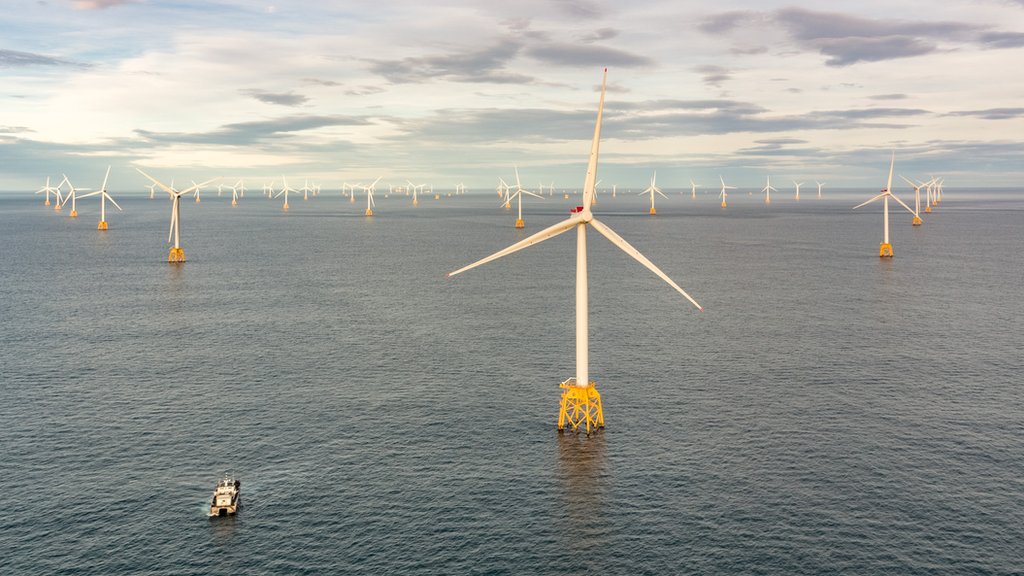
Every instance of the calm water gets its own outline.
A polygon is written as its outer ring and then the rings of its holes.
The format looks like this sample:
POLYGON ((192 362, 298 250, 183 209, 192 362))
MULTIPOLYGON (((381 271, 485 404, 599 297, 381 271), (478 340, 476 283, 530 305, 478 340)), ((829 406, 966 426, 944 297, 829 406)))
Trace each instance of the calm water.
POLYGON ((707 308, 703 314, 600 236, 590 231, 591 373, 604 397, 608 429, 592 438, 555 434, 559 381, 573 374, 574 239, 571 233, 447 281, 443 275, 564 217, 573 201, 558 198, 526 205, 527 232, 517 231, 493 194, 423 201, 415 210, 404 196, 381 197, 372 219, 334 193, 292 202, 291 211, 252 192, 233 210, 225 197, 182 202, 183 267, 166 264, 169 201, 124 195, 105 235, 95 231, 98 207, 83 200, 77 221, 43 206, 39 195, 0 195, 0 320, 0 572, 7 574, 259 574, 274 573, 531 574, 1004 574, 1024 572, 1024 335, 1024 195, 956 191, 916 230, 905 214, 893 214, 894 260, 879 260, 880 206, 851 211, 871 190, 793 202, 784 192, 768 207, 740 190, 723 212, 711 193, 692 201, 687 192, 662 202, 654 219, 635 195, 599 198, 598 216, 665 270, 707 308), (225 471, 241 476, 244 507, 236 518, 208 520, 205 509, 216 481, 225 471))

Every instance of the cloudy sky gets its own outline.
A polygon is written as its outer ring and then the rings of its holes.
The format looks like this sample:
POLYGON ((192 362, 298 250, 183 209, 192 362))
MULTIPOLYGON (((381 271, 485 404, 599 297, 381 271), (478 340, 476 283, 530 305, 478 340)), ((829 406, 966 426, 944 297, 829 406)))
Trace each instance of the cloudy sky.
POLYGON ((834 186, 876 186, 884 179, 890 150, 896 150, 897 171, 915 177, 941 173, 949 186, 1019 186, 1024 176, 1024 0, 864 0, 854 3, 798 3, 746 0, 706 2, 667 0, 520 0, 505 3, 462 0, 273 0, 5 0, 0 28, 0 190, 34 189, 63 172, 89 187, 113 163, 112 189, 141 188, 142 180, 131 168, 138 165, 170 179, 308 177, 337 188, 343 180, 425 181, 444 186, 492 187, 517 164, 528 184, 540 180, 568 188, 582 185, 603 66, 610 68, 599 177, 622 186, 641 186, 655 169, 662 187, 688 187, 691 178, 710 185, 720 174, 741 187, 760 184, 768 173, 782 181, 824 179, 834 186))

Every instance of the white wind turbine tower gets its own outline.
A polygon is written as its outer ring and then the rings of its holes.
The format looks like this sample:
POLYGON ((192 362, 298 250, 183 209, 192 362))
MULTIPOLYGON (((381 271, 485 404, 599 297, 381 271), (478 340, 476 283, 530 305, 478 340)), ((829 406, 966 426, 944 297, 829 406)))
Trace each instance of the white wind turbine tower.
POLYGON ((511 190, 509 185, 503 179, 499 177, 499 188, 503 193, 503 197, 502 204, 505 209, 511 209, 511 190))
POLYGON ((198 203, 200 202, 200 193, 201 189, 204 184, 198 184, 192 179, 192 183, 195 189, 194 192, 195 202, 198 203))
POLYGON ((149 198, 150 200, 154 199, 155 193, 156 184, 151 184, 150 186, 149 184, 150 194, 149 198))
POLYGON ((691 185, 691 199, 696 199, 696 190, 699 185, 697 184, 691 179, 690 181, 691 185))
POLYGON ((244 179, 240 179, 237 183, 239 194, 239 198, 244 198, 244 194, 246 190, 244 179))
POLYGON ((349 192, 350 203, 355 203, 355 188, 360 185, 359 183, 351 184, 346 182, 343 184, 343 188, 348 186, 349 192))
POLYGON ((822 198, 822 188, 825 183, 816 181, 817 187, 817 198, 820 199, 822 198))
POLYGON ((413 194, 413 198, 412 202, 413 206, 418 206, 418 187, 409 180, 407 182, 412 190, 413 194))
POLYGON ((172 212, 168 240, 169 243, 173 239, 174 244, 169 252, 168 259, 168 263, 184 263, 186 259, 183 250, 180 245, 180 201, 182 196, 195 191, 200 187, 216 180, 218 178, 214 178, 202 183, 180 191, 174 190, 173 185, 169 187, 160 182, 140 169, 136 168, 141 174, 164 190, 170 195, 172 202, 172 212))
POLYGON ((654 171, 649 187, 637 195, 650 194, 651 205, 649 211, 650 215, 656 215, 655 202, 655 193, 667 199, 667 197, 656 185, 656 171, 654 171))
POLYGON ((309 186, 308 179, 305 179, 303 188, 301 190, 303 193, 303 200, 306 201, 308 200, 308 195, 311 190, 312 192, 312 190, 309 186))
POLYGON ((800 199, 800 188, 803 184, 803 182, 799 182, 793 181, 793 182, 795 186, 795 200, 799 201, 800 199))
POLYGON ((726 185, 722 176, 720 174, 721 189, 720 193, 721 203, 721 208, 726 208, 727 204, 726 199, 728 195, 726 191, 729 189, 736 189, 736 186, 730 186, 726 185))
POLYGON ((771 186, 770 181, 770 174, 766 178, 766 186, 761 190, 766 194, 765 201, 766 204, 770 204, 770 192, 778 190, 771 186))
POLYGON ((922 220, 919 215, 920 213, 920 192, 921 188, 931 185, 931 181, 925 183, 912 181, 901 175, 900 177, 914 188, 915 200, 914 217, 912 223, 913 226, 919 226, 922 224, 922 220))
POLYGON ((100 189, 96 191, 82 196, 83 199, 95 195, 99 195, 101 199, 101 215, 97 230, 103 231, 108 230, 108 224, 105 219, 105 201, 108 200, 112 202, 115 207, 122 212, 121 208, 108 193, 106 187, 108 180, 110 171, 110 167, 109 164, 103 183, 100 189))
POLYGON ((273 197, 275 198, 279 197, 283 195, 284 197, 283 210, 289 210, 288 197, 288 192, 297 192, 297 190, 290 188, 287 183, 286 177, 282 176, 283 180, 283 188, 273 197))
POLYGON ((373 194, 375 190, 375 187, 381 178, 382 177, 378 177, 375 181, 368 186, 361 186, 367 195, 367 207, 365 212, 365 216, 372 216, 373 214, 372 208, 375 207, 375 203, 373 200, 373 194))
POLYGON ((58 209, 70 199, 71 205, 70 217, 76 218, 78 214, 76 208, 76 204, 77 192, 80 190, 88 190, 88 188, 75 188, 66 175, 67 174, 62 174, 63 178, 61 185, 65 182, 69 185, 69 193, 64 197, 62 202, 58 205, 58 209))
POLYGON ((658 268, 611 229, 595 218, 591 211, 595 187, 607 68, 604 77, 594 133, 585 180, 582 206, 575 208, 568 219, 553 225, 483 259, 448 274, 449 277, 523 249, 573 229, 576 231, 577 260, 576 273, 576 326, 575 330, 576 358, 575 377, 564 381, 559 385, 563 390, 560 405, 558 429, 563 430, 567 424, 573 431, 583 426, 586 432, 605 426, 600 396, 589 376, 589 357, 588 338, 589 332, 586 230, 588 226, 594 229, 668 283, 698 308, 703 310, 688 294, 658 268))
POLYGON ((231 203, 232 207, 236 207, 238 203, 239 193, 238 195, 239 190, 239 186, 242 185, 241 180, 230 186, 232 193, 232 199, 231 203))
POLYGON ((525 223, 522 217, 522 195, 525 194, 543 199, 543 197, 525 189, 521 185, 520 178, 518 172, 517 167, 514 167, 516 176, 516 190, 508 199, 517 198, 518 210, 518 217, 515 223, 515 228, 520 229, 525 228, 525 223))
POLYGON ((901 205, 910 212, 916 216, 913 210, 891 192, 891 188, 894 162, 894 151, 891 160, 889 173, 886 188, 878 195, 861 204, 854 207, 856 209, 879 199, 883 199, 883 226, 884 228, 883 241, 880 245, 879 257, 893 257, 893 250, 889 238, 889 206, 888 201, 890 197, 897 201, 901 205))
POLYGON ((48 175, 46 179, 46 184, 36 192, 36 194, 45 193, 45 201, 44 206, 51 206, 50 198, 50 194, 57 191, 58 189, 50 186, 50 178, 48 175))

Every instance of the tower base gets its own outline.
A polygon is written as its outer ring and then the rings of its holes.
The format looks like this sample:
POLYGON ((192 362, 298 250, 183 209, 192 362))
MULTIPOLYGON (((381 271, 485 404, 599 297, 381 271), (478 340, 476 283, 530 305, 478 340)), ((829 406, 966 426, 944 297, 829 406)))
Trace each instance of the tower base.
POLYGON ((412 204, 414 205, 412 206, 417 206, 418 204, 418 199, 414 199, 412 204))
POLYGON ((372 209, 368 208, 367 208, 365 212, 365 216, 372 216, 373 214, 373 213, 372 209))
POLYGON ((77 218, 78 214, 76 210, 72 210, 69 215, 70 215, 71 218, 77 218))
POLYGON ((724 200, 721 204, 722 209, 723 208, 726 208, 727 205, 725 201, 724 200))
POLYGON ((287 211, 288 209, 289 211, 289 206, 286 202, 283 206, 283 210, 287 211))
POLYGON ((440 195, 439 194, 435 194, 434 198, 435 200, 439 200, 440 199, 440 195))
POLYGON ((237 206, 237 200, 235 200, 233 199, 231 204, 233 207, 237 206))
POLYGON ((520 229, 524 228, 525 224, 524 220, 520 219, 517 219, 515 223, 515 228, 520 229))
POLYGON ((929 204, 925 209, 924 211, 927 213, 931 213, 932 211, 931 207, 929 204))
POLYGON ((919 216, 915 216, 912 223, 913 226, 919 226, 922 224, 922 220, 919 216))
POLYGON ((891 243, 881 243, 880 248, 879 257, 893 257, 893 249, 891 243))
POLYGON ((98 225, 98 230, 103 231, 109 230, 108 229, 108 223, 105 221, 100 221, 98 225))
POLYGON ((511 208, 510 203, 507 202, 503 205, 504 209, 508 210, 511 208))
POLYGON ((49 199, 47 198, 44 205, 49 206, 51 205, 51 203, 49 199))
POLYGON ((565 193, 567 194, 564 194, 564 199, 569 199, 569 194, 565 193))
POLYGON ((55 211, 59 211, 62 209, 62 205, 59 203, 55 203, 54 208, 55 211))
POLYGON ((169 252, 168 259, 168 263, 185 263, 185 255, 182 248, 178 248, 172 247, 169 252))
POLYGON ((579 431, 581 427, 588 434, 604 428, 603 412, 600 395, 596 390, 595 383, 591 381, 586 387, 577 386, 574 377, 562 382, 559 386, 564 390, 561 397, 558 424, 558 430, 563 432, 567 427, 572 431, 579 431))
POLYGON ((196 204, 197 203, 200 203, 201 201, 200 197, 197 196, 195 199, 196 204))
POLYGON ((652 215, 656 215, 656 209, 653 207, 651 207, 649 211, 649 214, 652 215))

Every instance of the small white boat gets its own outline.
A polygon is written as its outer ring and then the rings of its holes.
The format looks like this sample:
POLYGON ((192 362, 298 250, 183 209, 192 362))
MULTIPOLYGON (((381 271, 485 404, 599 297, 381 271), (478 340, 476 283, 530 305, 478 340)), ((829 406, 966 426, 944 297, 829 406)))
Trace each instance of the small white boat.
POLYGON ((212 496, 209 517, 232 515, 236 513, 240 503, 240 480, 227 476, 219 482, 212 496))

